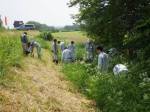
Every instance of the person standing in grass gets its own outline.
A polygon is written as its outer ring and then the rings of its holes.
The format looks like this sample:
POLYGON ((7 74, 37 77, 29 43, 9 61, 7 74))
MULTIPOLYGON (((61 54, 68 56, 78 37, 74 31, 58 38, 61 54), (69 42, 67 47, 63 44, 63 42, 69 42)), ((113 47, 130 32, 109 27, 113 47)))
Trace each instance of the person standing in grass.
POLYGON ((27 54, 28 47, 28 43, 27 32, 24 32, 21 37, 21 40, 23 51, 24 54, 27 54))
POLYGON ((108 68, 108 54, 107 54, 103 51, 103 47, 99 46, 97 48, 97 53, 99 54, 98 57, 98 68, 100 71, 101 72, 107 72, 108 68))
POLYGON ((62 62, 65 63, 69 63, 73 62, 73 58, 71 50, 69 50, 66 46, 64 50, 62 53, 62 62))
POLYGON ((54 39, 53 43, 52 44, 53 59, 53 62, 57 64, 58 64, 58 50, 57 39, 54 39))
POLYGON ((73 57, 73 60, 75 60, 75 43, 76 42, 72 41, 71 42, 68 46, 68 48, 71 52, 73 57))
POLYGON ((91 62, 93 61, 94 57, 94 45, 92 41, 92 40, 89 39, 87 43, 86 44, 85 49, 86 47, 86 61, 91 62))

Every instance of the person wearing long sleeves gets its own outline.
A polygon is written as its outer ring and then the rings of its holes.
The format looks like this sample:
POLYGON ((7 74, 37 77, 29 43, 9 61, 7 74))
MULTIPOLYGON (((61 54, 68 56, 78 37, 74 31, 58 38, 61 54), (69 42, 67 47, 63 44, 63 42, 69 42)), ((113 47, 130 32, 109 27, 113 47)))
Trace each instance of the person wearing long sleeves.
POLYGON ((57 40, 55 38, 52 44, 52 48, 53 56, 53 62, 57 64, 58 64, 58 49, 57 40))
POLYGON ((103 51, 103 47, 99 46, 97 48, 98 55, 99 53, 98 58, 98 68, 100 71, 101 72, 107 72, 108 68, 108 54, 107 54, 103 51))
POLYGON ((66 46, 62 53, 62 62, 64 63, 68 63, 73 62, 73 58, 71 50, 69 50, 66 46))
POLYGON ((68 45, 68 49, 71 51, 73 58, 73 62, 75 59, 75 45, 74 41, 70 41, 72 42, 68 45))
POLYGON ((93 40, 88 40, 88 41, 85 46, 86 52, 86 59, 88 62, 92 62, 94 58, 94 45, 92 41, 93 40))
POLYGON ((40 43, 39 43, 35 41, 31 41, 30 44, 29 51, 34 58, 34 48, 36 48, 37 55, 40 60, 41 58, 41 47, 40 43))
POLYGON ((24 32, 21 36, 21 40, 23 51, 24 54, 27 54, 28 46, 28 41, 27 32, 24 32))

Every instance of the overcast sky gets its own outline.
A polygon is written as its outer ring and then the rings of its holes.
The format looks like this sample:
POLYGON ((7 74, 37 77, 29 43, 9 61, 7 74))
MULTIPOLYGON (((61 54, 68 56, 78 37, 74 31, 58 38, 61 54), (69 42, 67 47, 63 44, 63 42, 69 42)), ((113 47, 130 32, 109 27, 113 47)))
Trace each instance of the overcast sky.
POLYGON ((11 25, 12 26, 14 20, 22 20, 25 22, 29 21, 30 20, 38 21, 39 22, 44 23, 51 26, 59 26, 70 25, 75 21, 71 18, 71 14, 75 14, 79 11, 78 10, 77 8, 68 8, 67 3, 70 1, 68 0, 0 0, 0 16, 1 14, 3 19, 5 15, 6 16, 8 17, 9 25, 9 26, 11 25))

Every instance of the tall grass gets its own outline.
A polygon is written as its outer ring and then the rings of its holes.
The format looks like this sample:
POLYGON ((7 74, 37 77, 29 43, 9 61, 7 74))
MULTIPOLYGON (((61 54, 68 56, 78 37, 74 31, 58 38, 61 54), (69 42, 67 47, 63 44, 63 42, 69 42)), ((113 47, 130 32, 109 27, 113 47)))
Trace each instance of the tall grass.
POLYGON ((10 66, 20 66, 21 62, 22 54, 22 50, 20 40, 19 38, 12 36, 7 36, 7 33, 6 36, 1 36, 0 39, 0 76, 4 75, 10 66))

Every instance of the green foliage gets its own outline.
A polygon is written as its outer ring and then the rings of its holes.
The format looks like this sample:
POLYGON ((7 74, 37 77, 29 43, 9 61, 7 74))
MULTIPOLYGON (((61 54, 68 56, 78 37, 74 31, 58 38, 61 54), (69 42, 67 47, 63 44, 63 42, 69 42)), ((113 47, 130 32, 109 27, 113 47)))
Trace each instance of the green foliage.
POLYGON ((8 37, 7 36, 5 37, 0 37, 0 75, 4 75, 10 66, 17 66, 17 67, 21 65, 22 51, 20 40, 21 39, 14 37, 10 37, 12 36, 8 37))
POLYGON ((88 78, 88 76, 85 72, 85 66, 80 65, 82 64, 75 63, 77 64, 65 64, 63 67, 63 71, 67 76, 67 78, 73 82, 79 89, 84 90, 82 92, 85 90, 86 86, 86 82, 88 78), (79 68, 80 68, 80 70, 76 70, 79 68))
MULTIPOLYGON (((122 53, 111 61, 109 70, 113 70, 112 69, 114 65, 123 62, 128 64, 130 72, 129 75, 116 77, 112 75, 112 73, 107 74, 91 73, 87 74, 87 69, 92 72, 91 67, 84 70, 87 76, 88 74, 88 79, 86 87, 88 91, 88 96, 94 99, 102 110, 105 112, 148 112, 150 109, 150 89, 149 91, 150 85, 150 44, 149 46, 150 40, 150 18, 149 20, 150 14, 150 0, 70 0, 70 7, 77 5, 80 7, 80 12, 75 16, 76 20, 88 34, 92 38, 94 39, 97 44, 102 44, 108 48, 110 47, 114 47, 121 51, 122 53)), ((78 70, 78 73, 80 73, 80 68, 78 68, 74 71, 78 70)), ((77 65, 80 67, 80 63, 77 65)))
POLYGON ((59 28, 60 31, 65 32, 80 31, 80 26, 75 24, 73 25, 69 25, 62 27, 64 28, 59 28))
POLYGON ((40 43, 42 48, 46 49, 50 49, 50 41, 51 39, 52 41, 53 37, 50 32, 42 32, 42 33, 38 35, 35 39, 36 41, 40 43))
POLYGON ((38 37, 43 39, 49 41, 53 40, 53 36, 52 36, 51 32, 41 32, 39 36, 38 37))
POLYGON ((150 80, 147 76, 143 75, 141 77, 140 82, 139 80, 138 84, 136 80, 135 82, 132 76, 134 75, 131 73, 125 75, 117 76, 112 75, 112 73, 104 74, 98 73, 96 67, 90 64, 86 64, 81 62, 76 62, 78 63, 70 64, 64 64, 63 67, 63 71, 66 75, 68 79, 72 81, 75 85, 77 87, 78 87, 81 92, 85 94, 90 98, 94 99, 96 102, 98 107, 104 112, 147 112, 150 108, 150 104, 149 99, 150 101, 150 92, 148 88, 150 87, 150 80))
POLYGON ((76 44, 76 59, 82 61, 84 59, 85 55, 85 45, 83 44, 76 44))
POLYGON ((135 26, 138 21, 141 20, 145 20, 149 18, 150 12, 149 13, 150 7, 150 1, 148 0, 137 0, 139 1, 131 0, 116 0, 118 1, 112 0, 70 0, 70 7, 77 5, 80 7, 79 14, 78 14, 75 16, 76 20, 89 35, 97 41, 95 42, 101 43, 108 46, 112 47, 116 47, 119 48, 123 47, 123 39, 124 35, 128 32, 132 32, 132 30, 135 26))

